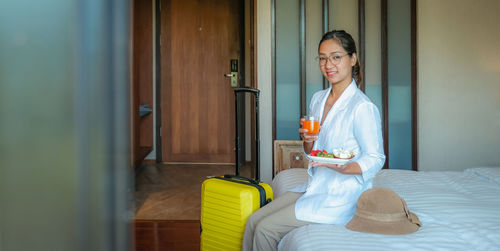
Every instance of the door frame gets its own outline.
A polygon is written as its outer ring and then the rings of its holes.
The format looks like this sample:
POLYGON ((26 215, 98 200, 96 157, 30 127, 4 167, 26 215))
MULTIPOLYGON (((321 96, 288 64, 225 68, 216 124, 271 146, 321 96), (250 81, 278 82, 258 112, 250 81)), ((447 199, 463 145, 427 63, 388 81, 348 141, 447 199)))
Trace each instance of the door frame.
MULTIPOLYGON (((255 13, 257 2, 256 0, 241 0, 243 7, 240 12, 240 17, 243 19, 240 27, 242 36, 240 40, 242 48, 240 64, 241 74, 241 78, 239 82, 239 86, 245 86, 245 83, 249 83, 249 87, 258 88, 256 81, 257 77, 256 67, 257 57, 255 45, 257 38, 255 13), (250 67, 246 69, 247 64, 250 67), (248 54, 246 53, 248 49, 248 54)), ((155 69, 154 73, 155 77, 155 102, 154 106, 155 112, 155 123, 154 127, 155 137, 155 155, 156 163, 163 163, 162 150, 162 134, 161 136, 162 122, 161 116, 162 112, 161 105, 162 101, 161 94, 161 69, 162 65, 161 58, 161 0, 154 0, 155 14, 154 19, 155 31, 155 69)), ((245 125, 251 124, 251 138, 255 138, 255 116, 254 108, 251 108, 251 112, 250 121, 246 121, 239 129, 240 132, 245 132, 245 125)), ((255 161, 255 142, 251 140, 251 162, 255 161)), ((245 148, 245 138, 243 136, 242 147, 245 148)), ((246 117, 245 108, 241 116, 246 117)))
POLYGON ((155 63, 154 61, 155 69, 154 73, 155 77, 155 102, 154 106, 155 114, 155 123, 154 127, 155 143, 154 147, 155 151, 155 155, 156 163, 162 163, 162 149, 161 126, 162 113, 161 104, 161 41, 161 0, 155 0, 154 7, 155 11, 154 18, 154 38, 155 42, 154 46, 155 50, 155 63))

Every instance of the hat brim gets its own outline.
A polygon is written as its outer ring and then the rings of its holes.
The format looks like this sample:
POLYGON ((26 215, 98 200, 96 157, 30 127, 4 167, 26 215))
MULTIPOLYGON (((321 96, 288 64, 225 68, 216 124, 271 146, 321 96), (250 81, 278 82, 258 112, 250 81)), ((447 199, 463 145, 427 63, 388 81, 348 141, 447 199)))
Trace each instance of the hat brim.
POLYGON ((351 230, 361 232, 381 234, 396 235, 407 234, 412 233, 418 230, 419 226, 413 223, 406 219, 395 221, 387 222, 377 221, 365 218, 360 217, 355 215, 351 220, 345 227, 351 230))

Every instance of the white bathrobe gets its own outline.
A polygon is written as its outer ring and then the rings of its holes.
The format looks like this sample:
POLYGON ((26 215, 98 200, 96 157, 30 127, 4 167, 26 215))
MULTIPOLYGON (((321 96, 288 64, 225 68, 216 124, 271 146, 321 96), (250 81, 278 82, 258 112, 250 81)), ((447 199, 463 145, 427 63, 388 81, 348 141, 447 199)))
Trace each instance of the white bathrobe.
MULTIPOLYGON (((309 178, 307 183, 291 190, 295 192, 306 192, 297 201, 295 205, 296 218, 305 221, 329 224, 345 224, 353 217, 358 199, 362 192, 372 187, 372 181, 377 172, 382 168, 385 160, 383 145, 380 114, 377 108, 364 93, 359 90, 354 79, 345 90, 327 114, 319 134, 319 139, 313 144, 313 150, 325 150, 332 153, 335 148, 341 148, 354 151, 355 156, 351 161, 357 162, 361 168, 363 175, 352 175, 342 174, 332 169, 321 166, 308 168, 309 178)), ((309 113, 316 118, 322 118, 326 100, 331 91, 331 87, 314 94, 311 101, 309 113)))

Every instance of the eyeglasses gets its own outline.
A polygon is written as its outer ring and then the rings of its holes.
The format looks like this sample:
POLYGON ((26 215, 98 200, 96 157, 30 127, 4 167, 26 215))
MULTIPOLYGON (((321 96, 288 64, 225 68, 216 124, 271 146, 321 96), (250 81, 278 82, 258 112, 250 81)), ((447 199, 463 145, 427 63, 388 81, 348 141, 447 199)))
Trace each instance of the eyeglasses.
POLYGON ((322 66, 326 64, 327 60, 329 60, 331 64, 338 65, 341 61, 341 59, 345 56, 349 54, 347 53, 343 55, 331 55, 327 57, 323 56, 317 57, 316 59, 319 63, 322 66))

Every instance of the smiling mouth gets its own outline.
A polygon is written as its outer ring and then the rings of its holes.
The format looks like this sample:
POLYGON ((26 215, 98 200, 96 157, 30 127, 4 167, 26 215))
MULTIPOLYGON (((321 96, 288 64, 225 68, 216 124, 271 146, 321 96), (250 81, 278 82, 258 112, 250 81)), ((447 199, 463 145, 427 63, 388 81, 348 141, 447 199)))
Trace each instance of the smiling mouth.
POLYGON ((338 73, 336 72, 332 72, 334 71, 330 72, 327 72, 327 76, 331 77, 335 75, 336 74, 338 73))

